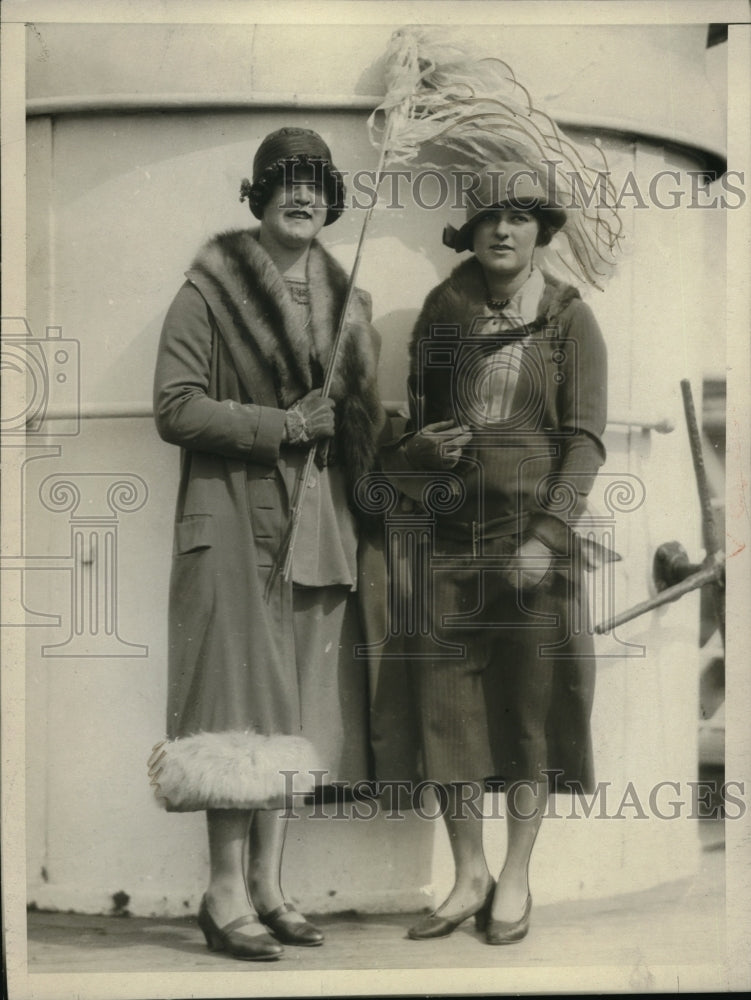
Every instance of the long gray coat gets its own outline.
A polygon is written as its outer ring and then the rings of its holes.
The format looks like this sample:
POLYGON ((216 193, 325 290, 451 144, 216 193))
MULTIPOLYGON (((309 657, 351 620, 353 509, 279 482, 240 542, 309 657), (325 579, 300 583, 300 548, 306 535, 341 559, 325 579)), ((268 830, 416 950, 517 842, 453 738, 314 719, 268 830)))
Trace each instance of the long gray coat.
MULTIPOLYGON (((281 737, 299 732, 300 709, 291 624, 291 586, 279 582, 266 602, 262 582, 287 524, 290 500, 284 477, 284 410, 319 382, 321 372, 311 364, 310 337, 325 366, 348 281, 339 265, 315 242, 307 262, 311 296, 311 329, 303 330, 282 277, 251 231, 220 234, 201 251, 165 317, 155 375, 155 417, 160 436, 182 448, 169 603, 169 683, 167 733, 170 738, 248 730, 281 737)), ((351 306, 343 351, 330 394, 338 401, 335 449, 351 485, 372 465, 381 415, 375 387, 376 351, 366 298, 358 293, 351 306)), ((300 538, 299 545, 326 545, 326 539, 300 538)))

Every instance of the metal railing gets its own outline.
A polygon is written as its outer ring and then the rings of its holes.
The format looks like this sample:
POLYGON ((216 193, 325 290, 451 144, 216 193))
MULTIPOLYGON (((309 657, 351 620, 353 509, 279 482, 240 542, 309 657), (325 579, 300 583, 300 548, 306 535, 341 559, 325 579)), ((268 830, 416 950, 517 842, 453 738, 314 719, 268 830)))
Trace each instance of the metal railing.
MULTIPOLYGON (((102 419, 153 418, 153 408, 150 403, 134 402, 110 403, 85 403, 78 406, 50 406, 44 414, 42 420, 102 419)), ((608 428, 633 428, 665 434, 670 433, 674 430, 674 423, 667 417, 615 413, 607 419, 608 428)), ((383 406, 389 416, 404 416, 407 412, 407 405, 405 401, 383 400, 383 406)))

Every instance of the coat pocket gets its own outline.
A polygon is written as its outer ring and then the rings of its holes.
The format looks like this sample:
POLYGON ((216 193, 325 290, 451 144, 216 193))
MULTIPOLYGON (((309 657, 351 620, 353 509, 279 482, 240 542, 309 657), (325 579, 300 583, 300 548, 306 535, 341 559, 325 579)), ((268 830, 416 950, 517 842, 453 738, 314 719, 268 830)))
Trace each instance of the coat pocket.
POLYGON ((176 523, 176 550, 178 554, 184 554, 198 550, 212 547, 214 543, 214 522, 211 514, 188 515, 176 523))

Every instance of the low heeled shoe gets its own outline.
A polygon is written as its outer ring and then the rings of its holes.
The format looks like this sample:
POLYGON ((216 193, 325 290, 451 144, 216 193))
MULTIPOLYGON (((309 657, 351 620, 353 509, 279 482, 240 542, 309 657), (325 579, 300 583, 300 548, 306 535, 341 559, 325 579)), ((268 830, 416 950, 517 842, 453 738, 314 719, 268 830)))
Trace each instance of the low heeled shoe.
POLYGON ((487 925, 495 888, 495 882, 491 882, 483 899, 477 904, 467 908, 452 916, 443 916, 434 911, 408 930, 408 937, 414 940, 423 940, 442 937, 449 935, 465 920, 472 916, 475 916, 475 923, 478 930, 484 931, 487 925))
POLYGON ((529 928, 532 903, 531 895, 528 895, 522 916, 516 921, 502 921, 489 918, 487 923, 486 934, 486 940, 488 944, 495 945, 511 944, 520 941, 527 935, 529 928))
POLYGON ((322 945, 324 941, 324 935, 322 931, 306 920, 302 922, 288 922, 283 919, 285 913, 297 913, 294 907, 285 902, 265 914, 259 911, 259 920, 270 929, 277 939, 287 944, 312 947, 322 945))
POLYGON ((207 945, 211 951, 222 951, 235 958, 250 961, 276 960, 283 954, 284 948, 267 933, 252 936, 235 933, 241 927, 258 923, 255 914, 247 914, 232 921, 220 929, 209 912, 205 895, 201 902, 197 920, 206 940, 207 945))

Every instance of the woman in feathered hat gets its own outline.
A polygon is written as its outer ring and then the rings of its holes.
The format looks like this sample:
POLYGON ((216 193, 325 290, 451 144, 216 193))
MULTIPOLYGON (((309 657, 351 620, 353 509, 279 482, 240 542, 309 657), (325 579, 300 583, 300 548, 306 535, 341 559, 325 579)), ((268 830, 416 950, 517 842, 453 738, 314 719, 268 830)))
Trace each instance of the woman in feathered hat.
MULTIPOLYGON (((383 459, 391 471, 418 471, 447 483, 435 524, 421 598, 427 627, 423 655, 406 661, 417 721, 419 769, 410 774, 445 788, 444 813, 456 867, 455 886, 441 906, 409 930, 414 940, 446 935, 473 914, 490 944, 509 944, 526 936, 530 917, 529 863, 549 791, 590 790, 593 776, 589 721, 594 687, 593 642, 587 629, 580 546, 575 525, 605 454, 602 439, 606 418, 606 348, 593 314, 573 287, 550 278, 536 266, 535 255, 566 223, 567 213, 551 199, 545 175, 517 162, 482 172, 478 188, 470 193, 465 224, 458 230, 447 227, 443 240, 456 251, 474 252, 428 295, 412 334, 410 389, 413 429, 383 459), (496 882, 483 853, 482 791, 486 788, 506 788, 508 855, 496 882)), ((373 718, 374 739, 379 746, 381 719, 373 718)))
POLYGON ((243 959, 276 959, 286 944, 319 945, 324 936, 284 900, 279 877, 286 822, 280 811, 292 788, 311 790, 317 768, 324 782, 358 780, 367 774, 367 715, 364 667, 352 657, 358 626, 356 599, 358 526, 352 501, 354 483, 373 463, 382 410, 376 394, 376 342, 365 292, 353 297, 328 399, 320 394, 349 278, 315 238, 343 212, 344 184, 321 137, 308 129, 284 128, 266 137, 255 155, 252 180, 240 188, 261 228, 220 233, 200 250, 165 319, 155 373, 155 417, 160 436, 182 449, 169 604, 168 741, 156 747, 149 768, 158 795, 169 810, 207 810, 211 878, 198 917, 209 947, 243 959), (267 584, 288 523, 290 497, 309 448, 324 443, 306 491, 290 579, 267 584))

